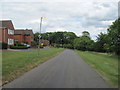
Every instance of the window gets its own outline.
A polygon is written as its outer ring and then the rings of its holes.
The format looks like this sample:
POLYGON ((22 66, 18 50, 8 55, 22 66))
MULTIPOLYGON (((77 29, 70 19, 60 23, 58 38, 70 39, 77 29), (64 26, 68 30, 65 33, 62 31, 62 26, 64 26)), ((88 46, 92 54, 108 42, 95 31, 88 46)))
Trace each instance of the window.
POLYGON ((14 40, 9 38, 8 39, 8 45, 13 45, 14 40))
POLYGON ((15 44, 18 44, 18 39, 15 39, 15 44))
POLYGON ((9 34, 13 35, 14 33, 14 31, 9 29, 8 30, 8 34, 9 34))

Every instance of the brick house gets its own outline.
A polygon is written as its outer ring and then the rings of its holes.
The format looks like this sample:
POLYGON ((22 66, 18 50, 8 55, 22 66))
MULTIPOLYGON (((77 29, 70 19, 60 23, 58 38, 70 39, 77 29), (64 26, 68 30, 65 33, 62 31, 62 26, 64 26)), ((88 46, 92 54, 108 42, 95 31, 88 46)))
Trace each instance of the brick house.
POLYGON ((16 29, 14 35, 14 37, 15 41, 14 39, 15 42, 13 43, 17 44, 26 43, 30 45, 31 46, 34 41, 34 35, 32 29, 16 29))
POLYGON ((4 20, 0 21, 0 41, 3 42, 7 43, 9 47, 9 45, 14 45, 14 28, 13 24, 11 20, 4 20))
POLYGON ((8 46, 13 45, 16 43, 20 43, 18 44, 24 43, 28 43, 31 47, 31 45, 34 41, 34 35, 32 29, 25 29, 27 30, 21 29, 16 29, 15 31, 13 24, 11 20, 1 20, 0 23, 0 42, 4 42, 8 44, 8 46))

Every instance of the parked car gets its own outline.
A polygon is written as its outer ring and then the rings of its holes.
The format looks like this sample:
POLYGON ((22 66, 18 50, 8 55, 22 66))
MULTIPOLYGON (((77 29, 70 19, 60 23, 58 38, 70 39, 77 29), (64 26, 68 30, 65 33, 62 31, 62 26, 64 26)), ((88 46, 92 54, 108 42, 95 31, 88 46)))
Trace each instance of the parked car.
POLYGON ((28 46, 26 47, 30 48, 30 45, 25 43, 20 43, 23 45, 28 46))

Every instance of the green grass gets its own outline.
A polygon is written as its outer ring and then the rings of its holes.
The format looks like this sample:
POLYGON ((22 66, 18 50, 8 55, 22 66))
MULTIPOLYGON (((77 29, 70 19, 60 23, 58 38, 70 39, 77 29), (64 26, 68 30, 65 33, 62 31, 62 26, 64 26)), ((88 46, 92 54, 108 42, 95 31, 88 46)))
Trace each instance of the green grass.
POLYGON ((39 55, 38 57, 37 55, 37 51, 32 51, 16 52, 11 52, 3 53, 2 56, 3 56, 2 59, 2 84, 8 83, 9 82, 13 80, 21 75, 26 72, 42 63, 51 58, 55 56, 61 52, 65 50, 61 48, 58 49, 52 48, 50 49, 44 50, 40 50, 39 55))
POLYGON ((76 53, 77 51, 78 55, 82 56, 80 57, 84 59, 83 60, 87 62, 90 66, 94 68, 94 69, 105 81, 110 87, 115 88, 113 87, 118 87, 118 57, 116 55, 112 55, 104 53, 91 52, 85 51, 86 52, 82 51, 75 50, 76 53))

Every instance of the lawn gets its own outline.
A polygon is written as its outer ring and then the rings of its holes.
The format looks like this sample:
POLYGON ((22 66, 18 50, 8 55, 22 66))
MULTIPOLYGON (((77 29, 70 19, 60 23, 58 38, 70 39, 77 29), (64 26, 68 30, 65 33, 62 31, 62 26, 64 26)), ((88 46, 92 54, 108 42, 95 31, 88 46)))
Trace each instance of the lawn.
POLYGON ((37 51, 32 51, 16 52, 11 52, 3 53, 2 56, 2 84, 8 83, 9 82, 13 80, 21 75, 26 72, 42 63, 51 58, 55 56, 61 52, 65 50, 60 48, 59 49, 51 48, 52 49, 40 50, 39 53, 41 55, 37 56, 37 51))
POLYGON ((118 57, 116 55, 112 55, 104 53, 91 52, 85 51, 80 51, 76 50, 74 51, 78 53, 78 55, 82 56, 80 57, 84 59, 83 60, 89 64, 93 69, 94 67, 94 69, 105 81, 110 87, 114 88, 118 87, 118 57))

